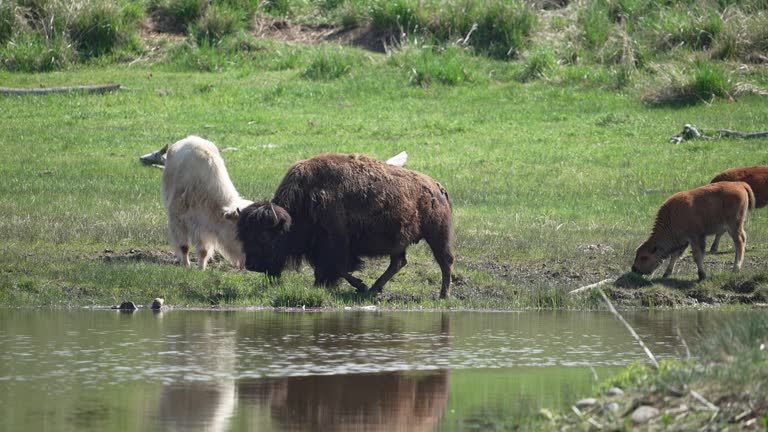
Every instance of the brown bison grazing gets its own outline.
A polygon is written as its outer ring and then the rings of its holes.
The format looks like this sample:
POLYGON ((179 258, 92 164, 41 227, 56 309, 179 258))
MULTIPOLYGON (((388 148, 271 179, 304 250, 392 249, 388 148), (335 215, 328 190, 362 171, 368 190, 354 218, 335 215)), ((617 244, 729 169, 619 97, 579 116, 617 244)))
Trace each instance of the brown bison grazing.
POLYGON ((746 235, 743 227, 748 209, 754 208, 755 197, 747 182, 721 182, 703 186, 692 190, 674 194, 663 203, 657 214, 651 236, 637 249, 632 271, 650 275, 669 256, 669 264, 663 276, 668 277, 671 273, 677 260, 689 244, 698 269, 699 281, 706 277, 703 267, 703 260, 706 236, 727 230, 733 239, 736 251, 734 270, 738 271, 741 267, 745 247, 746 235))
MULTIPOLYGON (((726 181, 742 181, 749 184, 755 196, 755 208, 761 208, 768 205, 768 166, 753 166, 755 167, 735 168, 724 171, 716 175, 710 183, 714 183, 726 181)), ((717 252, 720 239, 725 231, 717 232, 710 250, 711 253, 717 252)))
POLYGON ((255 203, 241 210, 238 226, 238 236, 243 244, 246 269, 278 277, 288 262, 297 262, 305 258, 314 268, 315 285, 335 284, 342 277, 360 292, 369 290, 363 282, 350 274, 361 267, 361 257, 390 256, 390 265, 371 287, 371 293, 380 292, 387 281, 406 265, 406 250, 409 245, 425 239, 442 271, 441 298, 449 295, 451 268, 454 260, 452 241, 452 209, 447 192, 440 184, 423 174, 390 165, 359 155, 329 154, 298 162, 290 168, 277 189, 271 202, 255 203))

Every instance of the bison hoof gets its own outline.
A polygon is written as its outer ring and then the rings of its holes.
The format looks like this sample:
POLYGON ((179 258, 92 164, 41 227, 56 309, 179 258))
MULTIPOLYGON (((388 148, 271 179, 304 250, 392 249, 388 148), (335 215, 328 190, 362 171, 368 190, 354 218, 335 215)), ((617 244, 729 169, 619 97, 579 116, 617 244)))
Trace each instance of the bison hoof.
POLYGON ((698 281, 701 281, 705 279, 706 277, 706 275, 703 271, 699 271, 698 274, 698 281))
POLYGON ((369 292, 369 288, 368 287, 365 283, 361 282, 354 284, 354 286, 356 289, 358 293, 364 293, 369 292))

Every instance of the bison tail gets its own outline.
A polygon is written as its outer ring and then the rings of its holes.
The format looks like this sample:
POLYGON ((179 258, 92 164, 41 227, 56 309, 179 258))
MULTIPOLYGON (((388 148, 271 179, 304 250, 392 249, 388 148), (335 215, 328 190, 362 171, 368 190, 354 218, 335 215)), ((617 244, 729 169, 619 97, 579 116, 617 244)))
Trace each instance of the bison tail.
POLYGON ((756 208, 756 199, 753 191, 749 184, 745 183, 743 183, 743 185, 748 195, 748 200, 749 204, 748 207, 751 211, 752 210, 756 208))

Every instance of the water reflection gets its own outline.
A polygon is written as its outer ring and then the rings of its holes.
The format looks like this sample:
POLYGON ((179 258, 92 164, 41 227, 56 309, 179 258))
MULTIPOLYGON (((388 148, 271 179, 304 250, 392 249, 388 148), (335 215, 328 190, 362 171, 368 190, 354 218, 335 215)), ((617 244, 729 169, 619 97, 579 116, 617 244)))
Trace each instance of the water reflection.
MULTIPOLYGON (((646 358, 625 330, 608 312, 357 312, 339 311, 315 313, 259 311, 169 311, 158 315, 141 310, 129 315, 112 311, 22 310, 0 309, 0 430, 120 430, 230 430, 363 429, 415 429, 466 430, 490 419, 524 418, 542 407, 565 409, 576 398, 591 393, 595 381, 590 370, 593 366, 603 379, 615 368, 646 358)), ((658 357, 680 356, 677 327, 694 351, 700 335, 719 327, 722 321, 744 314, 719 311, 635 311, 624 315, 658 357)))
POLYGON ((420 373, 395 372, 380 374, 359 374, 351 375, 295 377, 267 381, 245 380, 238 382, 238 393, 245 410, 267 406, 272 424, 282 430, 353 431, 433 430, 445 411, 448 399, 448 371, 420 373))
MULTIPOLYGON (((341 314, 294 327, 300 320, 254 324, 247 321, 233 332, 223 332, 216 330, 226 326, 227 313, 205 317, 201 328, 189 335, 187 326, 168 324, 173 335, 181 334, 166 342, 165 352, 178 353, 179 342, 194 340, 196 369, 203 367, 209 375, 221 377, 215 381, 194 381, 163 386, 154 420, 166 430, 205 431, 226 431, 237 406, 242 412, 242 417, 254 425, 271 425, 269 429, 338 431, 355 430, 387 431, 392 430, 432 430, 442 416, 448 401, 448 371, 424 372, 394 372, 375 374, 320 375, 265 379, 250 378, 234 380, 237 359, 235 338, 266 342, 267 347, 273 344, 294 345, 297 334, 311 334, 316 350, 337 352, 359 348, 361 340, 370 339, 349 336, 360 333, 360 322, 372 314, 361 314, 355 320, 341 314)), ((439 350, 448 348, 450 328, 450 314, 442 314, 429 332, 440 336, 429 346, 439 350)), ((404 322, 387 318, 379 326, 385 336, 404 332, 404 322)), ((290 374, 290 366, 308 359, 294 353, 281 358, 272 357, 273 363, 285 363, 287 367, 283 374, 290 374)), ((184 356, 172 356, 166 368, 187 370, 191 359, 184 356)), ((384 338, 386 346, 393 349, 414 342, 409 338, 384 338)), ((247 361, 250 356, 238 356, 247 361)))
MULTIPOLYGON (((182 336, 170 338, 166 343, 165 353, 179 353, 179 346, 194 340, 194 357, 177 355, 170 355, 166 368, 187 371, 185 382, 163 385, 159 398, 157 413, 152 417, 154 423, 163 425, 163 430, 176 431, 205 431, 216 432, 229 430, 229 424, 237 404, 237 392, 234 377, 236 366, 236 342, 235 333, 230 331, 221 331, 227 324, 225 316, 207 315, 190 331, 191 327, 178 322, 167 326, 173 335, 182 336), (193 371, 202 368, 211 375, 198 375, 193 371), (207 379, 210 376, 219 377, 214 380, 207 379)), ((154 312, 155 318, 162 319, 164 312, 154 312)))

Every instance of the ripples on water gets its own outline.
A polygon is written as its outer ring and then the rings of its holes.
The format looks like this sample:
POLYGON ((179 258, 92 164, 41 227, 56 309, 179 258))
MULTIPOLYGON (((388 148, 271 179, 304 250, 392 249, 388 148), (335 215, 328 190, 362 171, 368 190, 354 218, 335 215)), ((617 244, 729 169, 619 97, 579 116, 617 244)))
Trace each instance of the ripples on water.
MULTIPOLYGON (((565 312, 368 312, 354 311, 310 313, 257 311, 218 312, 172 311, 156 314, 144 310, 131 314, 100 310, 62 311, 0 310, 0 387, 6 430, 46 428, 40 421, 40 400, 53 407, 52 419, 101 419, 92 424, 72 424, 76 431, 92 427, 120 430, 121 413, 141 418, 144 426, 190 429, 192 424, 215 430, 250 428, 254 424, 269 423, 267 429, 300 430, 321 420, 325 430, 368 427, 395 430, 466 425, 472 415, 450 420, 478 398, 486 409, 500 411, 491 417, 517 415, 528 410, 534 412, 547 403, 558 408, 591 391, 593 372, 645 359, 622 326, 607 313, 565 312), (488 400, 488 389, 497 388, 497 399, 513 390, 514 401, 488 400), (151 408, 136 402, 150 399, 151 408), (80 399, 73 407, 72 394, 80 399)), ((659 357, 677 356, 676 326, 694 346, 698 334, 717 324, 720 313, 680 312, 632 312, 626 317, 659 357)))

